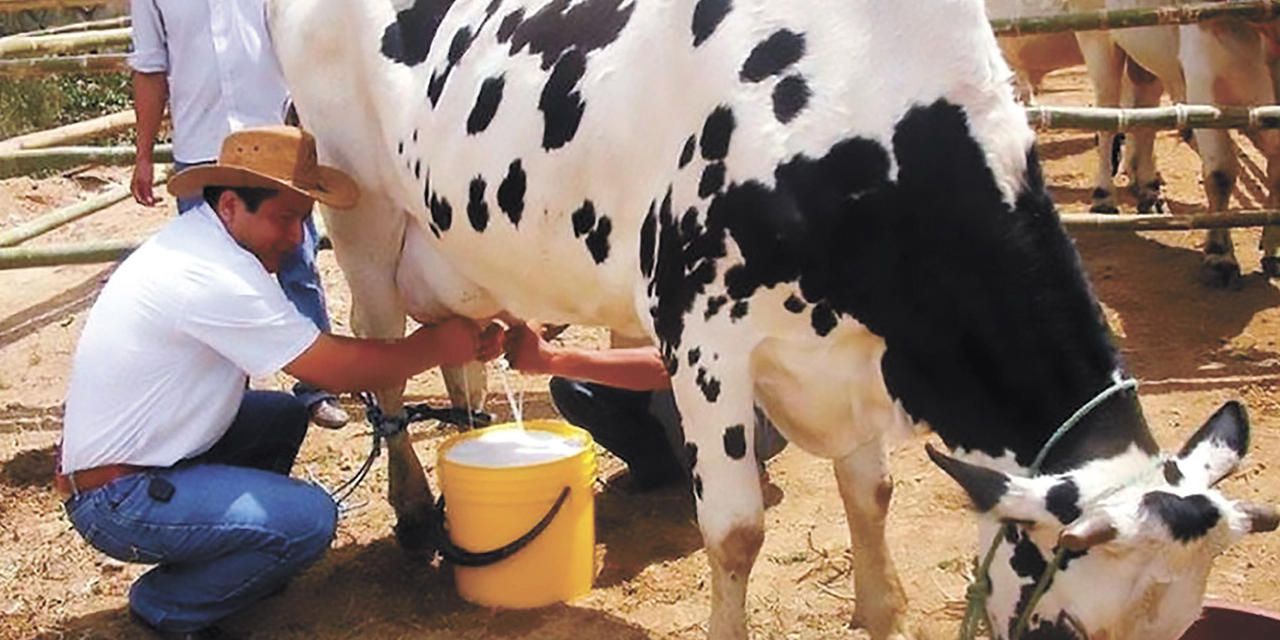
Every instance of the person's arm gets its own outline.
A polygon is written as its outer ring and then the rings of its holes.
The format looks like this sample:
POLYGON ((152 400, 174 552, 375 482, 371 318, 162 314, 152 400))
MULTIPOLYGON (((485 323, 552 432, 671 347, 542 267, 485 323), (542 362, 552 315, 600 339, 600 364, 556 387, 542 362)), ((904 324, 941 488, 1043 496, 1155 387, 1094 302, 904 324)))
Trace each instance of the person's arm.
POLYGON ((404 339, 386 341, 354 338, 322 333, 308 349, 283 368, 300 381, 334 392, 380 389, 399 385, 412 376, 435 366, 458 366, 474 360, 486 361, 500 355, 502 346, 500 326, 491 325, 483 331, 473 321, 463 318, 453 318, 437 324, 422 326, 404 339))
POLYGON ((133 88, 137 133, 135 161, 131 183, 131 192, 137 202, 146 206, 154 206, 158 201, 153 192, 154 173, 153 150, 158 134, 168 96, 168 85, 166 72, 146 73, 135 71, 133 75, 133 88))
POLYGON ((615 387, 640 391, 670 388, 670 379, 657 347, 620 348, 599 350, 575 348, 555 345, 546 341, 524 324, 515 324, 506 334, 506 357, 512 368, 529 373, 537 373, 588 381, 615 387))

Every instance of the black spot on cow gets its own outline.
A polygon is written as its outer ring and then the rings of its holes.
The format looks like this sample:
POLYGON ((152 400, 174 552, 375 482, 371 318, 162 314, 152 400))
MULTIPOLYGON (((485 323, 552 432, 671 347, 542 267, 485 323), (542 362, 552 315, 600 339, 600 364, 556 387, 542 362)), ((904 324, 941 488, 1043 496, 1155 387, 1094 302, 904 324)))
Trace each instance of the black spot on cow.
POLYGON ((1249 443, 1248 419, 1243 405, 1237 401, 1232 401, 1223 405, 1192 437, 1188 439, 1179 453, 1180 457, 1188 456, 1202 442, 1213 441, 1229 448, 1242 457, 1248 452, 1249 443))
MULTIPOLYGON (((1077 626, 1064 611, 1059 613, 1058 617, 1052 621, 1040 619, 1038 615, 1033 617, 1022 636, 1023 640, 1087 640, 1077 630, 1077 626)), ((1015 632, 1016 619, 1010 624, 1009 637, 1015 632)))
POLYGON ((699 347, 695 347, 688 352, 688 361, 690 366, 696 365, 699 361, 701 357, 701 350, 699 347))
POLYGON ((635 3, 628 0, 553 0, 532 15, 519 20, 512 30, 510 38, 510 55, 514 56, 527 46, 530 53, 541 57, 541 69, 547 70, 568 52, 575 51, 585 59, 590 54, 615 42, 634 13, 635 3))
POLYGON ((579 50, 572 50, 565 53, 557 62, 541 93, 539 107, 544 116, 544 131, 542 145, 545 150, 557 149, 570 142, 576 133, 585 109, 585 103, 575 86, 585 73, 585 57, 579 50))
POLYGON ((497 194, 498 205, 511 221, 513 225, 518 227, 521 220, 525 204, 524 199, 527 186, 527 178, 522 166, 521 160, 517 159, 509 165, 508 172, 499 187, 497 194))
POLYGON ((516 29, 521 23, 524 17, 524 8, 521 7, 506 15, 500 23, 496 34, 497 42, 501 44, 506 44, 512 37, 516 29))
POLYGON ((657 218, 654 204, 651 203, 649 210, 643 222, 640 237, 640 265, 642 273, 647 279, 652 277, 655 257, 654 253, 657 239, 657 218))
POLYGON ((467 208, 468 218, 473 229, 482 233, 487 227, 489 216, 488 204, 485 199, 486 183, 482 177, 478 176, 470 182, 469 197, 467 208))
POLYGON ((811 315, 811 324, 815 332, 820 336, 826 336, 837 326, 837 319, 836 315, 830 306, 825 303, 819 303, 813 307, 811 315))
POLYGON ((772 96, 774 113, 777 120, 784 124, 789 123, 807 106, 812 93, 803 77, 796 75, 791 75, 778 82, 774 89, 772 96))
POLYGON ((397 150, 397 154, 399 155, 403 155, 404 151, 404 142, 402 139, 398 144, 397 150))
POLYGON ((699 46, 709 38, 732 9, 732 0, 699 0, 695 8, 691 27, 693 38, 693 43, 695 47, 699 46))
POLYGON ((803 300, 793 294, 788 297, 784 303, 784 308, 793 313, 799 314, 804 311, 806 304, 803 300))
POLYGON ((596 223, 597 216, 595 210, 594 204, 588 200, 577 210, 571 216, 572 225, 575 237, 581 237, 590 232, 596 223))
POLYGON ((728 302, 728 298, 724 296, 715 296, 708 298, 704 315, 704 320, 708 320, 716 315, 724 305, 728 302))
POLYGON ((704 123, 701 139, 701 153, 703 158, 710 161, 722 160, 727 156, 732 136, 736 123, 732 110, 722 105, 713 110, 704 123))
POLYGON ((702 392, 707 401, 714 404, 718 399, 720 392, 720 382, 715 378, 710 376, 707 370, 702 367, 698 367, 695 382, 702 392))
POLYGON ((692 160, 697 147, 697 137, 691 135, 686 141, 681 153, 678 163, 678 168, 682 169, 689 164, 692 160))
POLYGON ((442 236, 441 230, 439 228, 434 222, 429 223, 429 228, 436 238, 441 238, 442 236))
POLYGON ((488 127, 495 115, 502 99, 505 81, 503 76, 498 76, 485 79, 481 86, 475 103, 468 118, 466 127, 469 135, 473 135, 482 132, 488 127))
POLYGON ((437 105, 452 71, 456 68, 476 37, 470 26, 463 26, 453 35, 446 57, 446 67, 442 70, 434 70, 428 83, 428 97, 433 107, 437 105))
POLYGON ((679 222, 672 210, 672 194, 669 188, 658 214, 659 237, 652 283, 654 292, 651 297, 657 299, 658 313, 653 326, 663 352, 674 352, 680 345, 684 328, 684 316, 691 311, 695 300, 716 277, 715 260, 725 255, 724 234, 708 234, 703 231, 695 215, 687 215, 679 222))
POLYGON ((1173 486, 1177 486, 1185 478, 1175 460, 1166 460, 1162 466, 1163 476, 1166 482, 1173 486))
POLYGON ((723 186, 725 180, 726 168, 723 162, 713 162, 705 166, 701 177, 698 189, 698 196, 701 198, 706 198, 720 190, 723 186))
POLYGON ((412 133, 412 141, 415 143, 419 142, 418 141, 419 133, 418 129, 414 129, 412 133))
POLYGON ((452 207, 446 199, 439 197, 432 192, 429 204, 432 220, 442 231, 446 231, 450 229, 452 221, 452 207))
POLYGON ((1215 527, 1221 518, 1221 513, 1208 497, 1202 494, 1195 494, 1184 497, 1161 491, 1153 491, 1144 495, 1141 504, 1144 511, 1155 515, 1163 521, 1174 539, 1180 542, 1187 543, 1202 537, 1215 527))
POLYGON ((415 178, 420 180, 422 176, 421 165, 421 158, 414 161, 413 167, 413 171, 415 178))
POLYGON ((685 461, 688 471, 692 474, 697 465, 698 453, 698 447, 695 443, 689 442, 685 442, 685 461))
POLYGON ((1079 488, 1073 479, 1068 478, 1050 488, 1045 499, 1045 509, 1052 514, 1063 524, 1068 524, 1079 518, 1082 512, 1079 506, 1080 493, 1079 488))
POLYGON ((398 12, 394 21, 385 28, 381 42, 381 53, 391 61, 412 67, 422 63, 427 57, 433 39, 442 19, 453 3, 453 0, 416 0, 410 8, 398 12))
POLYGON ((749 306, 747 300, 740 300, 735 302, 730 311, 730 316, 731 320, 736 321, 746 316, 749 306))
POLYGON ((771 76, 780 74, 803 57, 806 44, 804 35, 783 28, 755 46, 740 70, 740 79, 745 82, 759 82, 771 76))
POLYGON ((448 67, 442 72, 433 71, 428 82, 427 94, 432 107, 437 105, 442 94, 448 75, 451 71, 452 67, 448 67))
POLYGON ((703 482, 700 475, 693 475, 693 481, 694 493, 697 500, 701 501, 703 498, 703 482))
POLYGON ((746 448, 745 429, 744 425, 738 424, 725 429, 723 436, 723 444, 725 452, 731 459, 738 460, 742 459, 746 454, 746 448))
POLYGON ((595 228, 587 236, 585 243, 596 264, 601 264, 608 258, 610 251, 609 237, 611 232, 612 226, 611 219, 606 216, 602 216, 598 221, 595 228))

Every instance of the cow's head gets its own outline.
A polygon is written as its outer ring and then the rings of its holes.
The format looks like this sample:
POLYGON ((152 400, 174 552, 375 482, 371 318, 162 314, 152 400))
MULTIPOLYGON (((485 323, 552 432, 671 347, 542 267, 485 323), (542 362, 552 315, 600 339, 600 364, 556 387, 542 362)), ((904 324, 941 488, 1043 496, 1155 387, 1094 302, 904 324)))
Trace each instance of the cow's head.
POLYGON ((995 535, 1000 537, 989 571, 992 589, 986 606, 994 638, 1012 638, 1020 615, 1028 606, 1038 583, 1057 554, 1063 558, 1029 617, 1025 636, 1058 640, 1176 640, 1198 616, 1211 563, 1218 554, 1247 533, 1275 530, 1279 519, 1272 508, 1227 499, 1212 486, 1235 470, 1249 443, 1248 419, 1242 406, 1234 401, 1220 408, 1177 454, 1142 458, 1140 463, 1124 465, 1120 460, 1094 461, 1068 473, 1030 477, 1015 476, 951 458, 930 448, 930 456, 969 493, 976 509, 998 525, 981 528, 993 534, 979 541, 979 563, 987 553, 995 535))

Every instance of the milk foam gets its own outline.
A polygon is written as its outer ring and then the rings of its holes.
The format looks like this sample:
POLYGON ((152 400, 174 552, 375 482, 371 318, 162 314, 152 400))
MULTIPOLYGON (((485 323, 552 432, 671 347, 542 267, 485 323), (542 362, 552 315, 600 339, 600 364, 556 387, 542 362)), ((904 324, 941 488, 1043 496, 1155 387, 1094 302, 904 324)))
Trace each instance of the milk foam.
POLYGON ((570 457, 582 451, 585 447, 583 442, 545 431, 514 429, 485 430, 481 435, 461 441, 446 452, 445 459, 450 462, 471 466, 498 468, 524 466, 555 461, 570 457))

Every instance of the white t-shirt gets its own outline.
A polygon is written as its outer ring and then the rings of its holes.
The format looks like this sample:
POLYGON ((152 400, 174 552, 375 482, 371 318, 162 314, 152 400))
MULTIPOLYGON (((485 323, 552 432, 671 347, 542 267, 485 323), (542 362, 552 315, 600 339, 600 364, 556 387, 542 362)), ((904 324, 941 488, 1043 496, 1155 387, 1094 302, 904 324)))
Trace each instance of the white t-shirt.
POLYGON ((133 52, 130 56, 131 68, 142 73, 167 73, 169 102, 174 134, 174 158, 180 162, 193 163, 215 160, 227 135, 242 128, 283 123, 287 100, 287 90, 266 25, 264 0, 131 0, 133 52))
POLYGON ((235 242, 211 208, 204 204, 172 220, 123 262, 109 280, 91 310, 77 348, 65 409, 62 466, 64 473, 115 463, 165 467, 206 451, 225 433, 241 404, 248 375, 261 376, 280 370, 313 344, 320 331, 287 300, 278 283, 255 256, 235 242))

